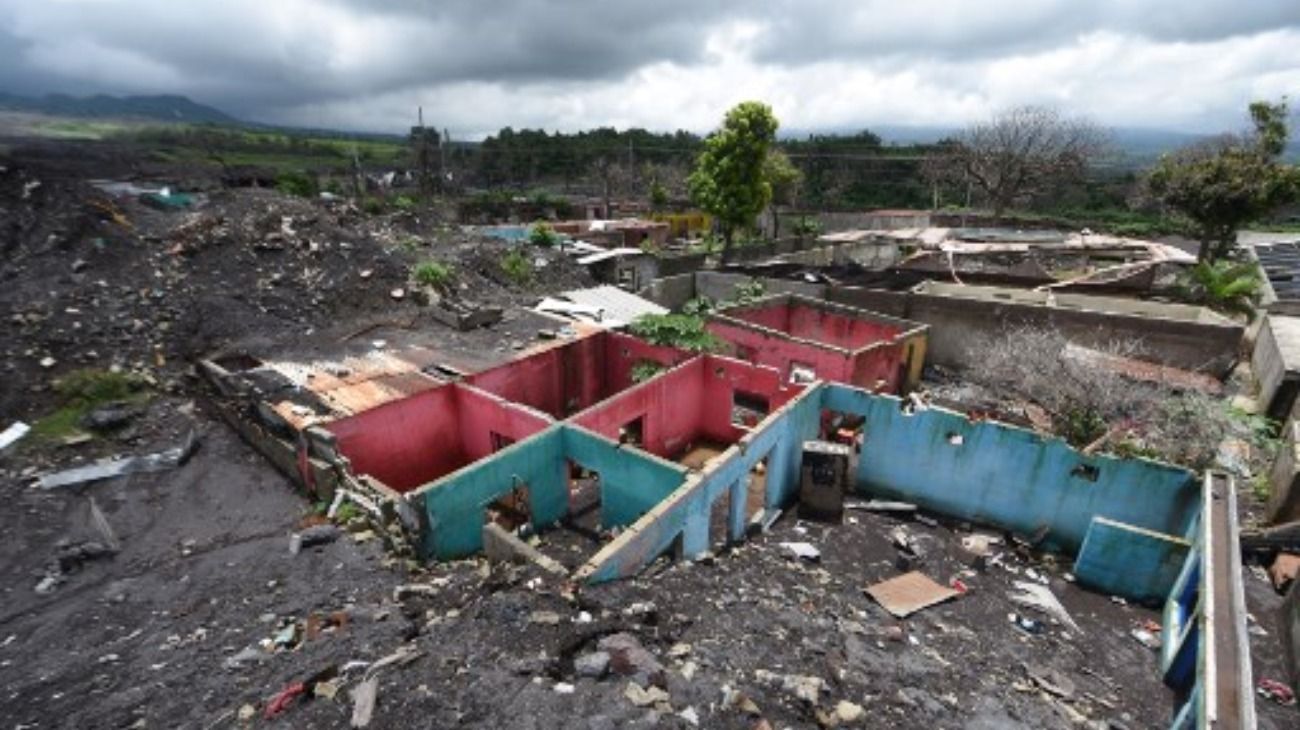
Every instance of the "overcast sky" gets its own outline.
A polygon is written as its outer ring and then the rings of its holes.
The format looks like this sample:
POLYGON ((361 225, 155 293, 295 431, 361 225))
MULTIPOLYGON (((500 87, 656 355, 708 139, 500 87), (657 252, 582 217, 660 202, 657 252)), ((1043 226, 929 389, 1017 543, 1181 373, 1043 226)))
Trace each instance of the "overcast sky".
POLYGON ((463 138, 478 138, 503 126, 573 130, 603 125, 708 131, 732 103, 753 98, 771 103, 786 130, 850 129, 882 124, 954 127, 1017 103, 1045 103, 1113 125, 1208 131, 1241 127, 1249 99, 1300 95, 1300 0, 635 0, 68 0, 0 0, 0 90, 21 93, 184 94, 251 121, 396 132, 410 126, 421 103, 427 119, 463 138))

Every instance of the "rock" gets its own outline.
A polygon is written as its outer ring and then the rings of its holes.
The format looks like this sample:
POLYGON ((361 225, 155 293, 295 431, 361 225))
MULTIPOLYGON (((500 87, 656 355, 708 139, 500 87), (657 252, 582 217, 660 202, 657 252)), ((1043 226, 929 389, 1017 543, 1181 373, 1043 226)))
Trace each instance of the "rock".
POLYGON ((237 713, 237 717, 240 722, 248 722, 252 720, 256 714, 256 708, 251 704, 244 704, 239 709, 237 713))
POLYGON ((395 300, 402 300, 405 296, 405 290, 402 288, 394 288, 390 293, 391 298, 395 300))
POLYGON ((554 684, 553 690, 558 694, 573 694, 575 691, 575 687, 573 684, 562 682, 554 684))
POLYGON ((635 705, 639 707, 645 707, 662 703, 667 704, 670 698, 669 694, 661 688, 652 686, 646 689, 631 681, 625 690, 625 696, 635 705))
POLYGON ((691 726, 699 726, 699 717, 697 712, 694 707, 688 707, 677 714, 691 726))
POLYGON ((601 678, 608 672, 610 661, 610 655, 603 651, 591 652, 575 659, 574 664, 575 674, 580 677, 601 678))
POLYGON ((849 724, 857 722, 865 716, 865 710, 862 706, 847 700, 841 700, 836 706, 834 714, 835 720, 841 724, 849 724))
POLYGON ((559 625, 561 618, 558 613, 551 611, 534 611, 530 616, 530 622, 533 623, 548 625, 559 625))
POLYGON ((266 659, 266 653, 255 647, 247 647, 239 652, 227 658, 223 663, 224 668, 231 671, 239 670, 248 664, 253 664, 260 663, 266 659))
POLYGON ((141 411, 127 403, 118 401, 101 406, 86 413, 81 420, 81 425, 93 431, 102 431, 115 430, 123 427, 139 415, 141 411))
POLYGON ((760 669, 755 672, 756 679, 765 684, 779 687, 784 691, 805 702, 814 705, 818 702, 821 692, 826 689, 826 682, 822 678, 805 675, 782 675, 760 669))
POLYGON ((88 263, 86 260, 78 258, 72 262, 71 266, 71 270, 75 273, 79 272, 83 270, 87 267, 88 263))
POLYGON ((610 657, 610 671, 619 675, 631 677, 634 681, 642 686, 656 685, 665 686, 665 675, 663 667, 654 655, 643 647, 635 636, 627 633, 619 633, 604 637, 598 643, 598 649, 608 653, 610 657))
POLYGON ((40 367, 47 369, 51 368, 57 364, 57 360, 50 356, 46 356, 39 361, 40 367))

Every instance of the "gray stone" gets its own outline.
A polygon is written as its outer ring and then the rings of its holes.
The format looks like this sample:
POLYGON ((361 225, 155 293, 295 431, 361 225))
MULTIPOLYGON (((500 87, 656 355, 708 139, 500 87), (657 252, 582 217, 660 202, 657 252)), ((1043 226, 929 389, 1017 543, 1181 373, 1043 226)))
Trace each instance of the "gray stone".
POLYGON ((602 651, 597 651, 576 658, 574 664, 575 674, 580 677, 601 678, 608 672, 611 657, 609 653, 602 651))

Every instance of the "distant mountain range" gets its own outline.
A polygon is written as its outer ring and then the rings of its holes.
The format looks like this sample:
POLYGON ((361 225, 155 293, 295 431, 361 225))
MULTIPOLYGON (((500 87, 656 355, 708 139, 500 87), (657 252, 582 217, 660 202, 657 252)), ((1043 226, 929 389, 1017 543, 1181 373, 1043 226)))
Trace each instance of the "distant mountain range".
MULTIPOLYGON (((15 111, 85 118, 126 118, 178 123, 203 123, 296 131, 287 128, 243 121, 213 107, 196 102, 183 95, 116 96, 102 95, 78 97, 62 94, 51 94, 40 97, 21 96, 0 91, 0 111, 15 111)), ((1121 127, 1110 129, 1115 144, 1126 156, 1135 160, 1154 158, 1163 153, 1195 142, 1209 135, 1158 129, 1121 127)), ((934 142, 959 133, 959 127, 892 125, 864 125, 887 144, 902 145, 934 142)), ((1300 134, 1296 134, 1288 148, 1289 159, 1300 158, 1300 134)), ((784 138, 805 138, 811 130, 789 129, 780 134, 784 138)), ((853 134, 861 129, 844 128, 811 131, 820 134, 853 134)), ((400 135, 348 132, 348 136, 398 139, 400 135)), ((299 129, 305 133, 341 134, 331 130, 299 129)))
POLYGON ((182 95, 163 95, 118 97, 106 95, 79 97, 53 93, 42 97, 27 97, 0 92, 0 110, 14 111, 86 118, 130 118, 185 123, 241 124, 241 121, 215 108, 195 102, 182 95))

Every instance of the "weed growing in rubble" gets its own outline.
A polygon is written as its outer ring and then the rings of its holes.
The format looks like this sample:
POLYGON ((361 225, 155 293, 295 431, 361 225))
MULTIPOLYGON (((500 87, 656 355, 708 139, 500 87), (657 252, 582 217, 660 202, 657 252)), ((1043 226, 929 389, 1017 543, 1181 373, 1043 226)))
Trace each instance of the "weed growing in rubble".
POLYGON ((130 373, 91 369, 74 370, 54 382, 54 391, 59 397, 61 406, 52 413, 38 420, 33 427, 33 436, 47 440, 61 439, 79 432, 82 419, 92 410, 105 404, 122 401, 136 402, 147 399, 146 384, 140 377, 130 373))
POLYGON ((412 279, 418 284, 438 289, 444 289, 450 284, 455 271, 448 265, 435 261, 425 261, 415 266, 412 272, 412 279))
POLYGON ((406 195, 398 195, 392 202, 393 208, 400 211, 408 211, 413 209, 416 207, 417 203, 415 199, 406 195))
POLYGON ((634 334, 654 344, 671 346, 697 352, 719 352, 723 347, 723 342, 705 329, 703 317, 681 314, 644 314, 632 322, 629 328, 634 334))
POLYGON ((559 234, 548 224, 544 222, 537 222, 531 228, 529 234, 529 240, 534 245, 546 247, 552 247, 558 244, 560 240, 559 234))
POLYGON ((1191 303, 1202 304, 1221 312, 1252 315, 1262 286, 1258 268, 1253 262, 1237 263, 1222 260, 1211 263, 1202 261, 1198 263, 1183 276, 1179 283, 1178 290, 1181 298, 1191 303))
POLYGON ((384 211, 384 201, 380 198, 373 196, 367 196, 362 200, 361 205, 362 210, 368 214, 373 215, 381 215, 384 211))
POLYGON ((630 374, 633 383, 640 383, 650 379, 665 370, 665 366, 660 363, 650 360, 640 360, 632 368, 630 374))
POLYGON ((533 279, 534 271, 533 263, 525 253, 518 249, 513 249, 502 258, 501 263, 502 270, 511 281, 517 285, 525 285, 533 279))

